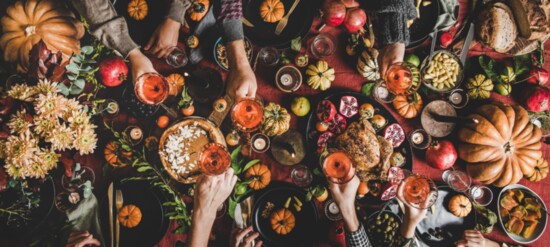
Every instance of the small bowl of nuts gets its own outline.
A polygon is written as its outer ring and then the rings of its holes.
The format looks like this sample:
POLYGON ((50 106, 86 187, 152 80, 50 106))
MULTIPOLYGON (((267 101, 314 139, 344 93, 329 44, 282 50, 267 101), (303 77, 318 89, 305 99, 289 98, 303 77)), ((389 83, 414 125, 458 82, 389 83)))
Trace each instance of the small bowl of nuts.
POLYGON ((457 55, 445 50, 435 51, 430 62, 428 57, 424 60, 421 66, 423 84, 434 91, 443 93, 448 92, 460 86, 463 79, 463 66, 457 55))

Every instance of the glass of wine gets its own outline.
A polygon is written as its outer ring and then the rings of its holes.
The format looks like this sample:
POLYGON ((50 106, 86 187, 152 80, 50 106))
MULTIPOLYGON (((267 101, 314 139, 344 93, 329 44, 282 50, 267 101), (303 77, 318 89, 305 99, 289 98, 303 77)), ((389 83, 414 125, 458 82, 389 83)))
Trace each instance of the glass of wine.
POLYGON ((164 102, 168 96, 170 89, 170 83, 161 75, 157 73, 144 73, 138 77, 135 83, 135 93, 138 100, 145 104, 150 105, 158 105, 164 102))
POLYGON ((384 76, 384 80, 387 88, 389 92, 395 95, 407 95, 415 93, 418 89, 420 85, 420 73, 417 67, 409 63, 403 62, 399 62, 391 65, 384 76))
POLYGON ((171 66, 175 68, 179 68, 185 66, 188 62, 188 58, 184 50, 176 46, 172 47, 168 49, 170 50, 168 54, 165 58, 166 63, 171 66))
POLYGON ((443 173, 443 180, 454 190, 458 192, 465 192, 470 188, 472 180, 470 176, 464 172, 456 170, 448 170, 443 173))
POLYGON ((470 188, 468 192, 468 195, 473 202, 478 205, 482 206, 486 206, 490 204, 492 202, 493 198, 493 193, 491 189, 485 186, 479 186, 475 185, 470 188))
POLYGON ((322 158, 322 167, 325 174, 331 182, 339 184, 344 184, 350 181, 355 175, 355 168, 354 168, 351 160, 345 152, 341 151, 335 151, 325 156, 327 157, 322 158))
POLYGON ((438 195, 438 191, 436 186, 434 182, 430 179, 426 177, 415 174, 411 174, 403 181, 401 186, 404 186, 403 191, 403 195, 406 202, 416 208, 423 209, 429 208, 436 202, 438 195))
POLYGON ((226 147, 218 143, 209 143, 202 149, 199 160, 199 166, 202 172, 206 175, 219 175, 223 173, 228 170, 231 164, 231 159, 230 154, 226 148, 226 147))
POLYGON ((259 127, 262 121, 263 115, 263 104, 257 96, 256 98, 244 98, 238 101, 233 107, 231 113, 231 120, 235 128, 239 131, 246 133, 250 133, 256 131, 259 127))
POLYGON ((262 64, 268 67, 272 67, 278 64, 279 60, 279 53, 277 49, 273 47, 263 47, 259 52, 257 56, 261 64, 262 64))

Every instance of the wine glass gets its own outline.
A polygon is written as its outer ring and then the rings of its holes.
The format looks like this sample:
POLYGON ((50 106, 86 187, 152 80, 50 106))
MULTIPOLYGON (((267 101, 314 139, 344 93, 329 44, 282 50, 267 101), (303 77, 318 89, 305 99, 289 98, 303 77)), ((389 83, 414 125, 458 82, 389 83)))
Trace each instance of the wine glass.
POLYGON ((375 99, 381 102, 386 103, 392 103, 396 96, 389 91, 386 84, 384 80, 378 80, 375 85, 373 89, 372 93, 375 99))
POLYGON ((395 95, 407 95, 414 94, 418 89, 420 85, 420 72, 417 67, 409 63, 405 62, 398 62, 391 65, 383 76, 385 81, 386 87, 389 93, 395 95))
POLYGON ((453 190, 464 193, 475 203, 482 206, 486 206, 492 202, 493 197, 493 193, 489 187, 478 185, 471 185, 473 179, 466 173, 461 171, 455 170, 446 170, 443 174, 442 178, 453 190))
POLYGON ((262 122, 263 114, 263 104, 258 97, 254 98, 248 97, 250 98, 244 98, 238 101, 233 107, 231 113, 231 120, 234 126, 238 131, 246 133, 250 133, 256 131, 260 126, 262 122))
POLYGON ((430 179, 426 177, 416 174, 411 174, 402 181, 403 191, 403 195, 406 202, 410 205, 416 208, 421 209, 425 209, 430 207, 436 202, 438 195, 438 190, 434 182, 430 179))
POLYGON ((120 109, 118 102, 112 99, 105 99, 104 102, 100 103, 98 106, 98 111, 103 117, 112 118, 116 117, 119 113, 120 109))
POLYGON ((159 105, 163 107, 171 117, 177 118, 177 113, 162 103, 169 97, 169 92, 173 91, 178 89, 173 89, 176 85, 168 82, 161 74, 148 72, 141 75, 137 78, 134 87, 136 98, 143 103, 149 105, 159 105))
POLYGON ((321 163, 324 173, 331 182, 339 184, 344 184, 350 181, 355 175, 355 169, 350 158, 345 152, 341 151, 333 151, 333 152, 321 158, 322 162, 321 163))
POLYGON ((226 148, 226 147, 218 143, 208 143, 201 151, 199 162, 199 166, 202 172, 206 175, 219 175, 223 173, 228 170, 231 164, 231 159, 230 154, 226 148))
POLYGON ((258 58, 260 63, 268 67, 272 67, 276 65, 279 61, 279 53, 277 49, 273 47, 263 47, 258 53, 258 58))
POLYGON ((295 166, 291 173, 291 178, 293 183, 297 186, 301 187, 305 187, 310 186, 308 185, 312 183, 313 177, 312 173, 307 166, 303 165, 298 165, 296 166, 295 166))
POLYGON ((175 68, 179 68, 185 66, 188 62, 188 58, 184 50, 183 50, 176 46, 169 48, 170 52, 169 53, 165 58, 165 62, 169 65, 175 68))
POLYGON ((313 57, 318 59, 322 59, 331 55, 335 52, 336 48, 336 41, 335 37, 327 33, 321 33, 314 37, 314 38, 311 44, 310 45, 310 50, 313 57))

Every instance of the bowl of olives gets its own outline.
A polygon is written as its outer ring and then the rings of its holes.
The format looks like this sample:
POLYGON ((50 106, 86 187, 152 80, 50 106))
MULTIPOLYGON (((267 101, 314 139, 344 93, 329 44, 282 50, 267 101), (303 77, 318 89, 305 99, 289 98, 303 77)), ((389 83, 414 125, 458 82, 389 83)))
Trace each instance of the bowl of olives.
POLYGON ((396 240, 399 233, 399 229, 402 222, 401 218, 396 214, 390 211, 378 211, 368 216, 366 227, 366 231, 372 246, 381 246, 385 247, 390 246, 394 246, 394 241, 396 240))

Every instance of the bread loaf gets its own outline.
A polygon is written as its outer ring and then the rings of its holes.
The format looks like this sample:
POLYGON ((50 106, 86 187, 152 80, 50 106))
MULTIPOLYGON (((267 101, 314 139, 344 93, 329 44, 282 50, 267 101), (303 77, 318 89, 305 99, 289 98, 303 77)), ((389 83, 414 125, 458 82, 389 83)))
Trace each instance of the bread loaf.
POLYGON ((479 41, 498 52, 505 53, 514 47, 516 38, 517 38, 518 34, 516 23, 511 9, 505 3, 494 3, 486 7, 480 14, 476 23, 476 31, 479 41))

